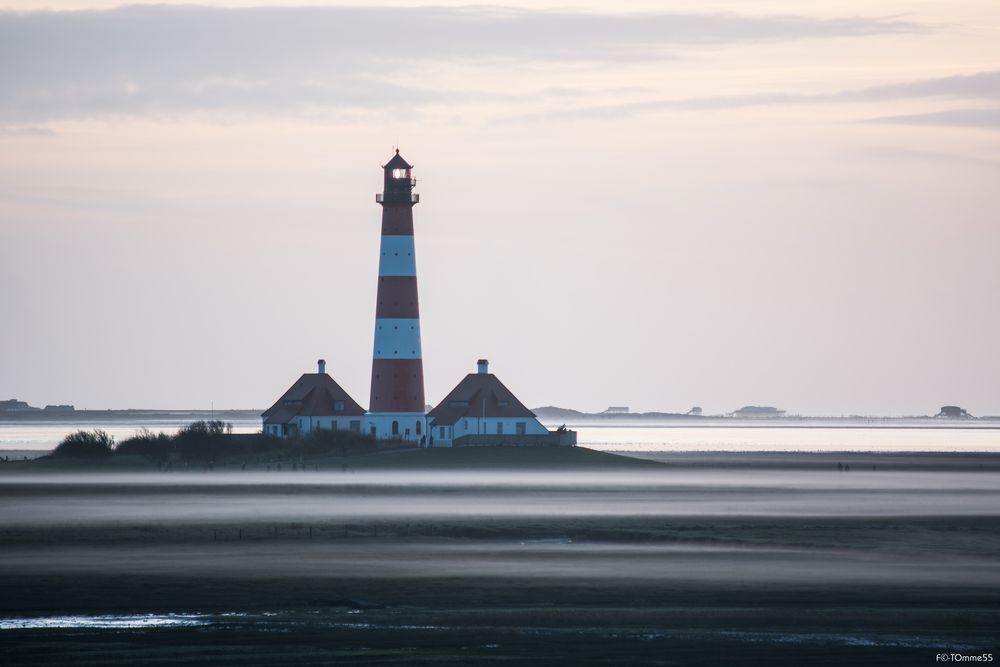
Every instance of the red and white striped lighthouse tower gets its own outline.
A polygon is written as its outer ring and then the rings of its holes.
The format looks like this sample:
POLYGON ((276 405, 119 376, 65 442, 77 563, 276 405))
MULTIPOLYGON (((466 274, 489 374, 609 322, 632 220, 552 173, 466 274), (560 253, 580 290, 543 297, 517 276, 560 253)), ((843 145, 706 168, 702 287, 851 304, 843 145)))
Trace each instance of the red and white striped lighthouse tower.
POLYGON ((401 157, 397 148, 396 153, 384 167, 384 192, 376 195, 376 202, 382 205, 382 222, 370 402, 367 423, 369 432, 379 439, 398 439, 419 442, 425 438, 426 430, 424 392, 412 208, 419 200, 419 195, 412 192, 415 181, 412 177, 412 166, 401 157))

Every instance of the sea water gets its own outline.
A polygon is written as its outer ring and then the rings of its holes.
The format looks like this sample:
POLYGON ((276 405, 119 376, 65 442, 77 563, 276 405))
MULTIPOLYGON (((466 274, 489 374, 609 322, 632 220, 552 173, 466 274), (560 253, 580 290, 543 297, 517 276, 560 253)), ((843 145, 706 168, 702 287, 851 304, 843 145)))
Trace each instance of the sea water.
MULTIPOLYGON (((753 422, 730 420, 716 420, 695 425, 688 421, 647 425, 621 422, 569 424, 578 434, 578 445, 605 451, 663 452, 680 451, 735 451, 744 452, 767 451, 795 452, 822 451, 885 452, 1000 452, 1000 422, 966 422, 948 423, 921 421, 906 422, 886 420, 877 423, 844 421, 836 423, 783 420, 753 422)), ((67 435, 78 430, 102 429, 119 441, 130 437, 143 428, 172 435, 189 422, 177 420, 142 421, 67 422, 0 423, 0 451, 18 451, 18 456, 31 452, 41 453, 51 450, 67 435)), ((233 433, 253 433, 261 430, 258 420, 232 420, 233 433)), ((560 424, 548 424, 549 428, 555 428, 560 424)))

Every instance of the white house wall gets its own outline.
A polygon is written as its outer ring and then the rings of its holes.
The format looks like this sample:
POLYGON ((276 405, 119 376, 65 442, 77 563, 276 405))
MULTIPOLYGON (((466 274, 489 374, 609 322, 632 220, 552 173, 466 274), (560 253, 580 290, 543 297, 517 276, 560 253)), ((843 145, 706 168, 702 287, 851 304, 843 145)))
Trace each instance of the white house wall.
POLYGON ((517 435, 517 423, 525 423, 525 435, 545 435, 549 431, 535 418, 514 417, 510 418, 468 418, 461 418, 452 426, 444 426, 446 430, 444 438, 439 435, 441 426, 433 425, 434 446, 450 446, 455 439, 468 435, 495 435, 510 436, 517 435), (497 426, 502 423, 502 430, 497 426))
POLYGON ((373 435, 379 440, 392 440, 396 439, 419 443, 421 439, 427 435, 427 420, 424 413, 369 413, 365 419, 365 433, 373 435), (392 428, 393 421, 398 424, 398 433, 393 435, 392 428))
MULTIPOLYGON (((318 430, 328 430, 351 431, 362 433, 365 427, 365 418, 361 416, 324 416, 320 417, 295 417, 288 423, 300 434, 306 434, 318 430), (352 422, 356 422, 356 428, 352 428, 352 422)), ((268 424, 264 423, 263 428, 265 434, 279 436, 281 435, 281 424, 268 424)))

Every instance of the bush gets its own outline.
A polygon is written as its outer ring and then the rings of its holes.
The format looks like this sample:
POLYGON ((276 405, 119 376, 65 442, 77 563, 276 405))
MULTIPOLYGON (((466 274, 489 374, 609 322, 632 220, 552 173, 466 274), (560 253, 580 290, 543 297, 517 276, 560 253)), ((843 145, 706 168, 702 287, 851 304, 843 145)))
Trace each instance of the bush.
POLYGON ((153 462, 162 463, 169 460, 175 449, 174 441, 171 437, 162 432, 155 435, 144 427, 132 437, 120 442, 115 449, 115 455, 136 455, 141 456, 153 462))
POLYGON ((264 454, 266 455, 280 453, 287 449, 288 444, 286 440, 275 436, 260 433, 250 439, 250 453, 255 454, 264 454))
POLYGON ((114 447, 114 438, 102 430, 96 429, 90 432, 81 430, 70 434, 53 450, 52 457, 99 458, 106 458, 112 454, 114 447))
POLYGON ((214 437, 226 434, 232 432, 232 425, 218 420, 212 421, 201 420, 194 422, 180 429, 177 435, 178 438, 193 438, 214 437))
POLYGON ((117 456, 140 456, 154 463, 166 463, 172 461, 210 463, 245 460, 251 457, 263 457, 267 459, 311 457, 372 452, 376 450, 376 441, 368 434, 337 430, 319 430, 290 439, 283 439, 261 434, 232 435, 232 425, 221 421, 197 421, 183 427, 173 436, 162 433, 155 434, 144 428, 115 446, 113 439, 103 431, 80 431, 67 437, 54 452, 53 456, 103 458, 113 453, 117 456))
POLYGON ((227 449, 228 437, 232 430, 232 425, 219 421, 203 421, 192 423, 182 428, 174 438, 175 449, 179 457, 184 460, 193 460, 214 461, 230 453, 227 449))
POLYGON ((369 450, 374 451, 376 447, 375 439, 370 435, 348 431, 338 430, 316 430, 307 434, 296 437, 288 443, 289 454, 297 456, 313 456, 325 454, 356 453, 369 450))

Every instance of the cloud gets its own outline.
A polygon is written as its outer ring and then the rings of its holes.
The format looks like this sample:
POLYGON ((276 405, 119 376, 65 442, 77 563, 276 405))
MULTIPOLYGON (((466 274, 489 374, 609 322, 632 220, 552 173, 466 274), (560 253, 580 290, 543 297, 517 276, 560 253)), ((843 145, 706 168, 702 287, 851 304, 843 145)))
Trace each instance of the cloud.
MULTIPOLYGON (((1000 71, 988 71, 969 75, 960 75, 883 85, 859 89, 815 94, 788 92, 764 92, 751 94, 650 100, 607 105, 597 105, 560 111, 553 114, 537 114, 533 117, 570 117, 611 118, 665 110, 722 110, 777 105, 793 105, 823 103, 866 102, 930 98, 953 99, 1000 100, 1000 71)), ((897 118, 921 118, 924 116, 901 116, 897 118)), ((976 114, 975 110, 970 110, 970 119, 976 114)), ((933 124, 953 124, 941 122, 933 124)))
POLYGON ((934 151, 920 150, 889 145, 862 149, 856 152, 863 159, 869 159, 899 161, 937 166, 946 165, 952 167, 973 169, 978 171, 983 169, 992 170, 1000 170, 1000 161, 959 154, 934 151))
POLYGON ((723 96, 683 99, 646 103, 650 106, 658 105, 684 109, 719 109, 781 104, 789 104, 880 101, 939 97, 951 99, 1000 99, 1000 71, 990 71, 967 75, 960 75, 892 84, 821 94, 803 94, 783 92, 772 92, 735 96, 723 96))
POLYGON ((882 117, 870 119, 872 122, 913 125, 934 126, 943 126, 1000 130, 1000 108, 990 108, 988 109, 957 109, 918 114, 882 117))
POLYGON ((52 136, 56 134, 53 130, 43 127, 6 127, 0 126, 0 136, 33 136, 37 137, 52 136))
POLYGON ((554 62, 637 62, 673 57, 675 49, 733 43, 861 36, 922 31, 921 25, 895 18, 859 18, 821 19, 798 16, 746 16, 724 13, 689 14, 671 13, 602 14, 565 11, 533 11, 491 8, 267 7, 232 9, 190 6, 137 6, 101 11, 0 13, 0 81, 0 118, 14 121, 112 114, 174 113, 196 110, 285 111, 311 108, 365 109, 446 101, 462 93, 438 89, 433 81, 414 76, 416 64, 434 61, 492 63, 523 60, 554 62))
POLYGON ((932 97, 975 99, 1000 99, 1000 71, 988 71, 969 75, 959 75, 879 86, 840 93, 835 97, 846 100, 881 100, 932 97))

